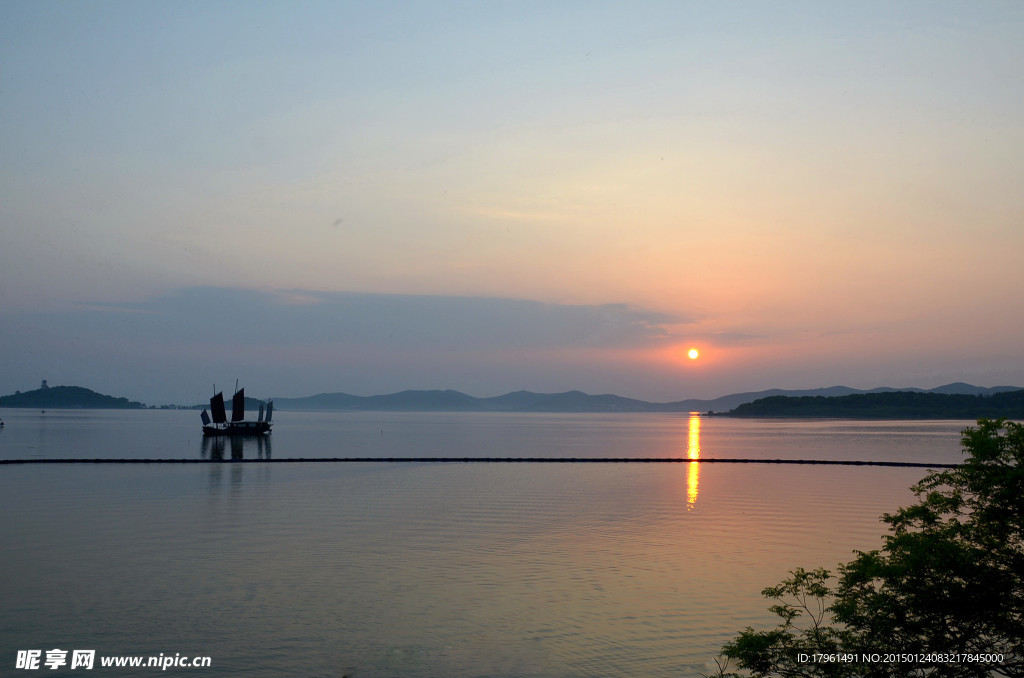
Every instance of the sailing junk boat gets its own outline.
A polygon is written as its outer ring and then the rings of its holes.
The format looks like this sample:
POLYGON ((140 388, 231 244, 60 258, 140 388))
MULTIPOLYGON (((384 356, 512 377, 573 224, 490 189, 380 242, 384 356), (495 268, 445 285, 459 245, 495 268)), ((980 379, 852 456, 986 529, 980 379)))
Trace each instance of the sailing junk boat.
POLYGON ((259 435, 270 433, 272 425, 271 420, 273 412, 273 401, 268 402, 265 412, 261 401, 257 421, 245 421, 244 388, 237 390, 232 399, 232 409, 231 420, 227 422, 223 392, 218 392, 210 400, 210 410, 212 418, 205 408, 201 414, 203 425, 202 431, 204 436, 217 436, 221 435, 236 436, 259 435))

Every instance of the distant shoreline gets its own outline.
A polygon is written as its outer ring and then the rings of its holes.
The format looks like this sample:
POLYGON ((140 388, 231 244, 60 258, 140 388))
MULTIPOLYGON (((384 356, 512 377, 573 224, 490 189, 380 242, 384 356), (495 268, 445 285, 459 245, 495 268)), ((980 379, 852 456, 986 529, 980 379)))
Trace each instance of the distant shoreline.
POLYGON ((910 392, 868 393, 826 398, 819 396, 789 397, 777 396, 760 399, 741 405, 729 412, 720 415, 737 418, 783 418, 877 420, 924 420, 997 418, 1024 419, 1024 389, 997 393, 987 396, 979 395, 910 392))
MULTIPOLYGON (((805 391, 768 391, 732 394, 711 400, 694 399, 664 403, 656 403, 609 394, 592 395, 579 391, 559 393, 512 392, 498 397, 479 398, 452 390, 411 390, 380 396, 357 396, 344 393, 327 393, 301 398, 273 398, 277 411, 413 412, 548 413, 566 414, 667 413, 744 418, 787 419, 908 420, 976 420, 980 418, 1024 419, 1024 388, 1006 386, 987 388, 957 383, 930 390, 880 388, 865 392, 841 386, 805 391)), ((156 409, 137 402, 101 394, 78 386, 56 386, 0 397, 0 407, 14 409, 119 409, 123 410, 156 409)), ((202 409, 205 404, 184 406, 164 406, 158 409, 202 409)), ((259 400, 247 398, 247 409, 254 409, 259 400)))
POLYGON ((143 403, 101 394, 83 387, 73 386, 61 386, 49 387, 45 385, 39 389, 0 397, 0 407, 15 409, 148 409, 143 403))

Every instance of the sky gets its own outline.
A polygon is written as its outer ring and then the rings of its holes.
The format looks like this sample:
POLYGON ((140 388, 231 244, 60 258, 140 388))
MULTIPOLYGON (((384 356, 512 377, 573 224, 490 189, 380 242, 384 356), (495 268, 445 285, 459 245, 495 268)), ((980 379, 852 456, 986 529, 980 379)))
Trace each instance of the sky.
POLYGON ((678 2, 284 2, 73 2, 0 0, 0 394, 65 383, 158 405, 197 402, 237 379, 256 397, 292 397, 339 391, 362 395, 438 387, 486 397, 516 390, 612 393, 661 402, 775 388, 939 386, 957 380, 984 386, 1024 384, 1024 5, 1018 2, 678 2))

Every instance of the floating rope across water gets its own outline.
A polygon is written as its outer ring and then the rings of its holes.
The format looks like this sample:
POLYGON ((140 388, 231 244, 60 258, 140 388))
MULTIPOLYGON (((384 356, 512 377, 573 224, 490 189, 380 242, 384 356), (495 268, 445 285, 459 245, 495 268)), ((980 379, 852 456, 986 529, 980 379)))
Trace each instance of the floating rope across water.
POLYGON ((83 459, 66 458, 62 459, 24 459, 0 460, 0 465, 30 464, 234 464, 327 463, 581 463, 585 464, 604 463, 716 463, 861 466, 941 468, 956 468, 960 464, 888 461, 791 459, 711 458, 694 459, 686 458, 628 458, 542 457, 326 457, 320 458, 242 459, 134 459, 105 458, 83 459))

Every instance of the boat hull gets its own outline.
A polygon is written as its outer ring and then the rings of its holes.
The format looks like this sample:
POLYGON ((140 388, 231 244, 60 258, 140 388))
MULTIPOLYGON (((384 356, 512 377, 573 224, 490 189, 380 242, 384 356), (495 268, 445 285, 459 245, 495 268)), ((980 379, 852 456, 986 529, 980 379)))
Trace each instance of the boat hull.
POLYGON ((202 429, 204 436, 256 436, 270 433, 271 429, 271 423, 264 421, 237 421, 219 425, 204 425, 202 429))

